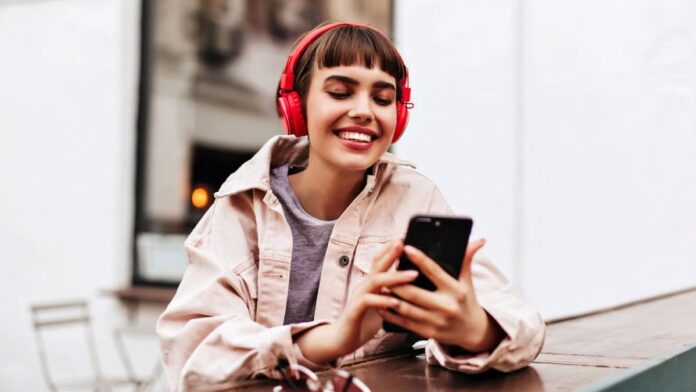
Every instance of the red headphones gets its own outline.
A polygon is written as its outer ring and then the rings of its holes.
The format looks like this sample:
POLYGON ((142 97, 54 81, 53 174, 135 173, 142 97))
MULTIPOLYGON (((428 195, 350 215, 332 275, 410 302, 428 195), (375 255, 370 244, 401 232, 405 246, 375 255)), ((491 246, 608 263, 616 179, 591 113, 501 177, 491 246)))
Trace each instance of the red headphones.
MULTIPOLYGON (((312 31, 301 40, 288 58, 285 68, 280 80, 279 89, 279 96, 277 100, 277 105, 286 133, 300 137, 307 135, 307 126, 302 111, 301 99, 298 92, 294 90, 294 68, 305 50, 314 40, 333 28, 344 25, 370 28, 386 37, 386 35, 373 27, 364 24, 343 22, 338 22, 322 26, 312 31)), ((409 115, 408 110, 414 106, 409 100, 411 91, 408 85, 408 71, 404 65, 405 73, 401 81, 401 98, 397 103, 397 120, 392 143, 396 143, 402 135, 408 122, 409 115)))

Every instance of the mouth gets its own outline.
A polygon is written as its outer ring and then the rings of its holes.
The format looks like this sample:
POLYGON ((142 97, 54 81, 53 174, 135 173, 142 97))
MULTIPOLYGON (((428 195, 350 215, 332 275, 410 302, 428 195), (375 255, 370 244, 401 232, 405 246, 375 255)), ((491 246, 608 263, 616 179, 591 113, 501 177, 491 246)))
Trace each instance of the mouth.
POLYGON ((368 128, 353 126, 336 129, 332 132, 341 139, 347 141, 361 143, 370 143, 378 138, 377 132, 368 128))

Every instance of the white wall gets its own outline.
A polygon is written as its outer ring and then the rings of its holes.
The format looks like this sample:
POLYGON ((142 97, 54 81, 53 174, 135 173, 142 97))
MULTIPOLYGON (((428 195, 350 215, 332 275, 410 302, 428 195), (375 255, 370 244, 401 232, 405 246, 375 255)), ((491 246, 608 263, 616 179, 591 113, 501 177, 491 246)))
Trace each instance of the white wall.
POLYGON ((414 161, 440 185, 456 211, 474 216, 480 233, 489 239, 488 251, 548 319, 592 310, 696 285, 696 174, 696 4, 692 1, 614 1, 536 2, 490 1, 482 2, 406 1, 397 3, 396 35, 411 69, 413 94, 416 106, 409 132, 397 148, 397 153, 414 161), (413 23, 413 14, 428 24, 413 23))
POLYGON ((543 305, 545 311, 551 315, 588 310, 696 285, 696 170, 696 4, 692 1, 586 1, 563 5, 553 1, 529 2, 525 9, 524 50, 524 183, 523 280, 529 296, 543 305), (562 293, 552 300, 549 293, 562 293))
MULTIPOLYGON (((3 300, 2 345, 0 352, 0 389, 8 391, 44 391, 29 313, 29 303, 84 297, 90 299, 105 369, 111 374, 121 374, 110 337, 110 329, 122 321, 123 314, 114 300, 98 294, 99 290, 117 287, 129 281, 133 186, 139 2, 135 0, 0 1, 0 174, 0 258, 2 265, 0 288, 3 300)), ((58 351, 71 352, 73 342, 65 341, 58 351)))

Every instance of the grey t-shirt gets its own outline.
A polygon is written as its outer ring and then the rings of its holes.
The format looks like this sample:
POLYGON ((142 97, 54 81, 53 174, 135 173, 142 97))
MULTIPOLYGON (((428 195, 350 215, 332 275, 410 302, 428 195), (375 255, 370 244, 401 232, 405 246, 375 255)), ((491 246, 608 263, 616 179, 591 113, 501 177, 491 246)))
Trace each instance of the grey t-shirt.
POLYGON ((315 308, 322 268, 330 236, 336 221, 324 221, 313 217, 304 210, 301 205, 288 181, 288 175, 304 169, 300 167, 291 167, 284 165, 271 170, 271 187, 281 204, 287 221, 291 229, 293 240, 289 285, 284 324, 296 323, 314 320, 315 308))

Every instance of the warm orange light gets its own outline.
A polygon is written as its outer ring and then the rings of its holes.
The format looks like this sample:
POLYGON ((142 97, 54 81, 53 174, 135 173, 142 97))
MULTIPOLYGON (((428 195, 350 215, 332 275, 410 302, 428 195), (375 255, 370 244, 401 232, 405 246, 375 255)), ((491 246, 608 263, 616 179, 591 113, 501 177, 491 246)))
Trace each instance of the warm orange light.
POLYGON ((209 200, 209 193, 204 187, 198 187, 193 190, 191 198, 192 204, 197 208, 201 209, 207 207, 209 200))

